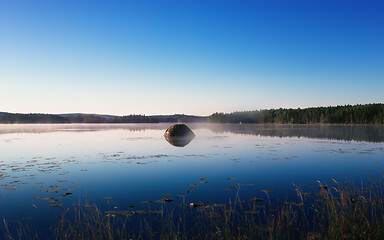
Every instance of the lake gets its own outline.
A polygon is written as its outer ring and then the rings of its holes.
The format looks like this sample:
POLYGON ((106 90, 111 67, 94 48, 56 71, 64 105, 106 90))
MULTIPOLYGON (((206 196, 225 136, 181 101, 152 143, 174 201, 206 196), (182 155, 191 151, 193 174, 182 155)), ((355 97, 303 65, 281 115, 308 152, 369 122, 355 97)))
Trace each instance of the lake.
POLYGON ((283 202, 298 201, 295 189, 299 187, 308 191, 318 188, 319 184, 326 184, 332 181, 347 181, 354 184, 366 184, 382 175, 384 171, 384 127, 380 125, 258 125, 236 124, 187 124, 197 136, 184 147, 175 147, 163 138, 164 131, 172 124, 162 123, 160 124, 92 124, 0 125, 0 194, 1 216, 11 223, 24 222, 32 225, 39 229, 49 229, 50 225, 67 209, 79 204, 85 206, 96 204, 102 211, 115 210, 155 210, 160 208, 164 201, 157 201, 165 198, 170 200, 166 204, 170 207, 183 203, 224 203, 228 204, 238 199, 247 201, 251 198, 268 198, 272 205, 277 205, 283 202))

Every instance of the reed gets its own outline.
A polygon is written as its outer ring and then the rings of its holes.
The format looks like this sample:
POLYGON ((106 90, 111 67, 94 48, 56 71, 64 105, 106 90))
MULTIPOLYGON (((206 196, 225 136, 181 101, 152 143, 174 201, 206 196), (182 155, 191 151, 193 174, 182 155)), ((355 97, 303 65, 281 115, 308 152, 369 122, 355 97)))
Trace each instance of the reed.
MULTIPOLYGON (((186 203, 185 197, 181 205, 169 207, 169 203, 163 202, 158 210, 135 211, 131 210, 124 211, 118 210, 102 211, 96 205, 85 207, 81 204, 69 209, 59 218, 58 222, 52 229, 52 236, 56 239, 195 239, 231 239, 235 240, 248 239, 381 239, 384 234, 384 206, 382 189, 382 181, 375 182, 357 187, 350 183, 340 183, 334 180, 326 185, 319 182, 317 190, 309 193, 305 192, 299 187, 294 186, 299 200, 295 202, 283 202, 277 206, 273 206, 268 200, 260 201, 256 199, 252 202, 246 203, 240 200, 239 195, 233 200, 226 204, 212 204, 186 203)), ((12 232, 8 227, 7 223, 4 219, 5 230, 5 239, 40 239, 37 231, 33 232, 21 225, 12 232)))

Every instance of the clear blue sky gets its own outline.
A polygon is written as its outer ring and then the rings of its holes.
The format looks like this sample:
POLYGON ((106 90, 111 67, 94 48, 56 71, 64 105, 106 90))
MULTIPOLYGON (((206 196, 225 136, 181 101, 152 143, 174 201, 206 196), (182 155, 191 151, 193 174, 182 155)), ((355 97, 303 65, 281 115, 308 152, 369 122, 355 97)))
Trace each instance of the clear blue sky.
POLYGON ((154 1, 136 0, 97 1, 93 0, 27 0, 23 1, 0 0, 0 111, 58 113, 78 112, 116 114, 169 114, 178 113, 206 115, 216 112, 225 112, 283 107, 289 108, 384 102, 384 1, 323 0, 283 1, 265 0, 261 1, 159 0, 154 1))

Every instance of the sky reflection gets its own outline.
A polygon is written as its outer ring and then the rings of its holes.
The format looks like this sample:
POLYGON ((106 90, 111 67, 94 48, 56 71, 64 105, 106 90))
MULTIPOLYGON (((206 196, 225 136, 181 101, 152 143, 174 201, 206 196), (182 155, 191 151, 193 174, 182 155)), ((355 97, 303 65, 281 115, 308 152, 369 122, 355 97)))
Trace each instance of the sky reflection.
POLYGON ((342 136, 338 133, 354 133, 350 135, 345 135, 345 139, 380 139, 380 133, 374 136, 375 131, 369 128, 366 135, 358 135, 362 130, 346 127, 336 134, 332 129, 324 129, 321 138, 314 138, 314 128, 305 129, 301 126, 260 126, 216 125, 189 125, 197 136, 184 148, 171 146, 162 136, 168 124, 138 125, 24 125, 0 126, 0 203, 3 207, 2 216, 11 219, 17 219, 21 216, 29 218, 42 223, 51 221, 57 213, 80 201, 98 204, 101 209, 111 208, 126 209, 133 205, 137 209, 157 208, 157 203, 141 203, 145 201, 154 201, 163 198, 166 192, 175 201, 169 204, 179 204, 183 199, 175 195, 186 195, 186 202, 211 202, 224 203, 230 201, 239 193, 240 198, 246 200, 253 197, 264 198, 266 193, 261 190, 273 190, 268 195, 277 202, 285 200, 293 201, 297 198, 293 186, 298 185, 317 189, 317 180, 328 182, 333 179, 360 182, 381 174, 384 170, 384 152, 383 143, 342 140, 332 140, 332 136, 342 136), (292 133, 291 137, 284 137, 288 133, 292 133), (309 136, 304 136, 304 132, 309 132, 309 136))

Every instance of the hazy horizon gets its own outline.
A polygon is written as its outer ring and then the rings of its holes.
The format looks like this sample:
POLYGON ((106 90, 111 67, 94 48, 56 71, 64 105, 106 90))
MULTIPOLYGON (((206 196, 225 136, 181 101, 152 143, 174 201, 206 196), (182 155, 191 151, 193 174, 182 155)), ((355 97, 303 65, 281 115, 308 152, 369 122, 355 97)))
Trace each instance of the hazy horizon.
MULTIPOLYGON (((256 111, 270 110, 277 109, 281 109, 279 108, 273 108, 269 109, 261 109, 241 110, 235 110, 231 112, 220 112, 216 111, 206 115, 190 114, 182 113, 154 114, 143 114, 137 113, 117 114, 102 113, 90 112, 66 112, 56 113, 36 112, 13 112, 1 111, 1 109, 0 108, 0 113, 22 114, 43 114, 64 115, 78 114, 95 115, 100 115, 117 116, 138 115, 154 116, 159 115, 185 115, 203 117, 207 117, 215 113, 225 113, 225 114, 237 112, 256 111)), ((344 105, 331 105, 327 106, 318 106, 314 107, 298 108, 290 108, 293 109, 303 109, 310 108, 325 107, 329 107, 346 106, 344 105)), ((384 104, 382 103, 366 103, 369 104, 384 104)), ((355 105, 365 105, 359 103, 355 105)), ((291 109, 289 108, 280 108, 283 109, 291 109)), ((352 105, 350 104, 345 104, 348 105, 352 105)))
POLYGON ((75 113, 118 115, 140 114, 151 115, 171 115, 175 113, 204 116, 217 112, 227 112, 279 108, 302 108, 351 104, 384 103, 384 73, 384 14, 384 3, 380 1, 291 1, 287 2, 249 1, 118 1, 58 0, 54 1, 41 0, 31 1, 0 1, 0 90, 0 111, 15 113, 48 113, 52 114, 75 113))

